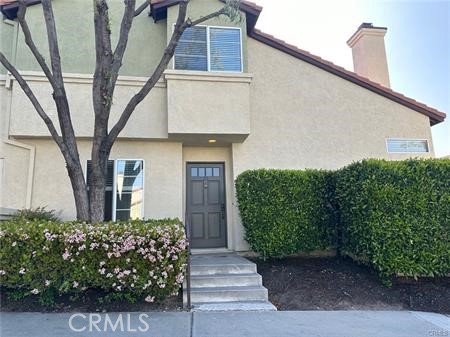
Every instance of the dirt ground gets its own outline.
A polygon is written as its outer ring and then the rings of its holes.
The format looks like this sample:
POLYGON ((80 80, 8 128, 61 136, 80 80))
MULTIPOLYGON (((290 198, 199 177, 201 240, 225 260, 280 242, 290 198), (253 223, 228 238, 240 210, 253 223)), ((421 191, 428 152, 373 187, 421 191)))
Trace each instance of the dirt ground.
MULTIPOLYGON (((287 258, 278 260, 264 260, 252 259, 257 263, 258 271, 262 276, 264 285, 269 291, 269 300, 280 310, 354 310, 358 309, 375 310, 409 310, 426 311, 450 314, 450 282, 449 278, 411 280, 403 279, 397 279, 391 288, 385 287, 380 281, 378 277, 371 269, 357 264, 348 259, 328 258, 287 258)), ((2 290, 0 307, 2 311, 73 312, 162 311, 178 311, 183 310, 181 296, 168 298, 162 303, 147 303, 143 301, 133 304, 125 302, 116 302, 101 304, 97 301, 98 295, 95 291, 90 290, 83 299, 72 301, 67 297, 59 298, 55 307, 51 308, 40 305, 35 297, 29 297, 20 301, 12 301, 6 297, 2 290)))
POLYGON ((411 280, 412 279, 395 279, 392 288, 385 287, 380 281, 378 277, 371 269, 357 264, 348 259, 328 258, 287 258, 278 260, 269 260, 265 261, 254 259, 258 267, 258 271, 262 276, 264 285, 269 291, 269 300, 280 310, 347 310, 356 309, 379 310, 410 310, 425 311, 450 314, 450 282, 449 278, 411 280))
POLYGON ((125 312, 138 312, 161 311, 179 311, 183 310, 182 305, 182 296, 176 296, 170 297, 161 303, 148 303, 143 301, 132 304, 124 301, 118 301, 102 304, 98 302, 98 294, 92 290, 82 299, 72 301, 66 296, 60 298, 56 301, 56 305, 52 308, 46 307, 40 304, 35 297, 31 296, 19 301, 13 301, 7 298, 3 291, 1 294, 1 303, 0 307, 1 311, 16 312, 116 312, 120 311, 125 312))

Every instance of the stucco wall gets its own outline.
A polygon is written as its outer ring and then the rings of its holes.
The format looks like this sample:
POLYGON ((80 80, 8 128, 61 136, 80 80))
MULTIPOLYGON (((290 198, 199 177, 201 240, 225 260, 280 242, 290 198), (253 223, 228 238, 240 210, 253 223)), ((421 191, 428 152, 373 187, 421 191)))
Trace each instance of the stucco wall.
POLYGON ((262 167, 285 168, 322 168, 331 169, 338 168, 353 161, 370 157, 392 159, 404 159, 412 156, 423 157, 433 156, 430 125, 427 117, 381 96, 254 40, 249 38, 249 70, 253 75, 250 97, 251 107, 251 133, 243 144, 233 144, 233 158, 235 175, 249 168, 262 167), (385 140, 390 137, 395 138, 407 138, 428 139, 432 151, 428 154, 387 154, 385 140))
MULTIPOLYGON (((130 119, 120 136, 124 138, 147 138, 160 139, 167 138, 167 96, 165 83, 160 80, 148 96, 137 106, 130 119)), ((93 133, 94 117, 92 102, 92 75, 65 74, 64 79, 75 130, 78 137, 91 137, 93 133)), ((11 110, 5 110, 5 114, 11 114, 11 118, 9 134, 13 136, 49 136, 49 131, 16 81, 13 82, 11 110)), ((120 77, 118 81, 111 110, 111 114, 109 126, 112 127, 133 95, 144 85, 146 79, 142 77, 120 77)), ((52 91, 50 85, 46 80, 42 72, 27 72, 23 74, 44 109, 53 120, 58 129, 57 114, 55 104, 51 95, 52 91)))
MULTIPOLYGON (((52 2, 55 15, 61 55, 63 71, 69 73, 93 73, 95 64, 93 4, 92 0, 59 0, 52 2)), ((134 20, 121 72, 122 75, 139 76, 151 74, 159 59, 166 44, 166 20, 156 23, 147 15, 148 9, 134 20)), ((44 56, 48 61, 48 43, 41 5, 27 7, 27 20, 35 42, 44 56)), ((34 59, 24 41, 23 35, 20 31, 17 49, 17 67, 21 70, 39 70, 39 66, 34 59)), ((112 35, 113 51, 117 42, 124 6, 123 1, 108 1, 112 35)))
POLYGON ((214 135, 221 134, 228 135, 233 134, 242 135, 244 139, 250 132, 250 91, 251 75, 247 74, 195 72, 175 71, 166 71, 168 110, 168 134, 207 134, 214 135))
MULTIPOLYGON (((233 168, 234 178, 247 169, 263 168, 296 169, 312 168, 335 169, 364 158, 404 159, 410 157, 433 157, 433 149, 429 121, 427 117, 345 80, 254 40, 248 39, 249 60, 249 72, 253 74, 250 92, 251 122, 251 133, 243 144, 232 144, 233 168), (387 154, 386 141, 388 137, 402 138, 427 139, 432 153, 424 154, 387 154)), ((236 209, 234 223, 238 232, 244 233, 236 209)), ((244 250, 248 247, 242 239, 235 242, 238 249, 244 250)), ((244 237, 238 234, 237 238, 244 237)))
MULTIPOLYGON (((135 141, 118 141, 113 148, 110 158, 115 159, 123 158, 144 159, 145 165, 144 217, 149 218, 182 217, 182 143, 141 142, 135 141)), ((37 147, 32 195, 32 207, 46 206, 50 209, 62 210, 62 219, 74 219, 76 215, 70 182, 67 175, 63 159, 57 147, 49 140, 40 140, 22 139, 21 142, 37 147)), ((26 183, 26 177, 17 178, 15 172, 21 172, 21 167, 27 167, 28 163, 25 155, 25 160, 14 157, 8 157, 6 163, 7 183, 5 189, 4 207, 21 208, 24 202, 26 183)), ((84 167, 90 154, 90 141, 79 141, 80 156, 84 167)), ((22 155, 16 148, 15 156, 22 155)))

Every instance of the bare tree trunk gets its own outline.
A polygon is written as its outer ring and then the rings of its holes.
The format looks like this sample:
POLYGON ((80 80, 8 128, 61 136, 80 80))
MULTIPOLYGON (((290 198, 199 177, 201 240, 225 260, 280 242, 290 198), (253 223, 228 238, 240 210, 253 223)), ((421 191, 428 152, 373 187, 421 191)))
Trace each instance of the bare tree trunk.
POLYGON ((71 183, 74 197, 75 201, 77 216, 77 220, 84 221, 90 221, 89 203, 89 199, 83 173, 81 166, 77 167, 71 167, 67 164, 67 169, 71 183))
POLYGON ((92 155, 91 177, 92 177, 90 186, 89 187, 89 199, 90 207, 89 211, 90 215, 90 221, 93 223, 98 223, 104 221, 105 199, 106 178, 107 174, 107 163, 109 154, 103 151, 99 151, 97 155, 93 156, 92 155))

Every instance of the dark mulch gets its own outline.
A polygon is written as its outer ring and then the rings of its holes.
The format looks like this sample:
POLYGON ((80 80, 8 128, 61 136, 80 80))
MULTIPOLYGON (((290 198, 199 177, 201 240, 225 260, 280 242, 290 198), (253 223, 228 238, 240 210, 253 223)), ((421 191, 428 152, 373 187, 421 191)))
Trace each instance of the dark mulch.
POLYGON ((262 275, 264 286, 268 288, 270 301, 280 310, 347 310, 351 309, 382 310, 410 310, 425 311, 450 314, 450 278, 424 279, 415 280, 409 279, 395 279, 392 288, 385 287, 380 281, 377 275, 369 268, 359 265, 348 259, 328 258, 287 258, 285 259, 263 261, 258 259, 254 259, 258 267, 258 272, 262 275))
POLYGON ((67 296, 62 296, 57 300, 55 305, 50 308, 40 304, 35 296, 30 296, 18 301, 14 301, 8 298, 3 290, 1 293, 1 303, 0 307, 1 311, 16 312, 120 312, 137 312, 160 311, 179 311, 183 310, 182 305, 182 296, 172 296, 160 303, 149 303, 142 301, 133 304, 125 301, 116 301, 109 303, 98 303, 99 294, 91 289, 83 298, 73 301, 67 296))

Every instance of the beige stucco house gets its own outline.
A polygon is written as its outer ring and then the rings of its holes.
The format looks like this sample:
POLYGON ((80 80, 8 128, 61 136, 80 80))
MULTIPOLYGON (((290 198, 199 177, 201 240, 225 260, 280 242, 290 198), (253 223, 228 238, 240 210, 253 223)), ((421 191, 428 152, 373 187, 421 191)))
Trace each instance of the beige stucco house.
MULTIPOLYGON (((386 29, 362 24, 348 42, 354 56, 355 74, 254 28, 262 8, 250 2, 241 1, 243 20, 237 24, 218 18, 185 33, 171 65, 152 92, 136 110, 112 151, 107 196, 107 218, 114 219, 133 217, 157 218, 189 216, 192 224, 193 247, 225 247, 238 251, 247 250, 236 204, 233 181, 244 170, 259 168, 301 169, 308 168, 334 169, 364 158, 404 159, 410 157, 434 157, 430 126, 444 121, 445 114, 391 90, 384 44, 386 29)), ((3 211, 41 206, 61 211, 61 218, 74 219, 75 209, 71 189, 62 157, 43 123, 14 79, 0 67, 0 206, 3 211)), ((82 160, 88 171, 93 121, 91 87, 95 58, 94 54, 91 0, 54 0, 53 4, 58 26, 64 73, 82 160)), ((170 36, 177 13, 176 0, 152 1, 150 14, 136 17, 113 105, 113 123, 129 99, 142 85, 155 66, 170 36)), ((13 3, 2 7, 4 16, 0 24, 0 48, 22 73, 50 116, 56 120, 56 110, 51 97, 51 88, 28 50, 14 17, 18 6, 13 3)), ((40 1, 29 1, 27 18, 37 45, 45 52, 46 38, 40 1)), ((220 0, 191 0, 189 13, 193 18, 206 14, 224 5, 220 0)), ((114 34, 122 12, 122 1, 112 1, 110 11, 114 34)))

